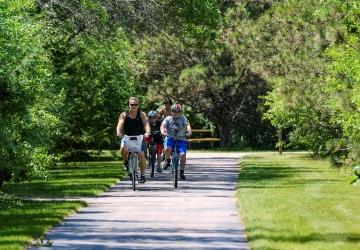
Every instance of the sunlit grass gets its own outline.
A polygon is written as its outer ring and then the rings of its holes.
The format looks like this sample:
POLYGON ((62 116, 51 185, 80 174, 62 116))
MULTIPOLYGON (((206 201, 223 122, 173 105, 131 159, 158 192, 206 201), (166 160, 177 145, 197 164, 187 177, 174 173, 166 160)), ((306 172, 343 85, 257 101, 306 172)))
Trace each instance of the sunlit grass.
POLYGON ((8 183, 3 186, 2 190, 6 192, 6 195, 0 193, 0 249, 23 249, 29 244, 43 235, 47 230, 60 221, 67 215, 75 211, 86 204, 80 201, 35 201, 36 198, 64 198, 94 196, 100 194, 113 184, 123 177, 124 173, 121 161, 112 161, 108 162, 93 162, 87 163, 83 162, 63 164, 59 164, 51 170, 52 177, 49 181, 35 180, 18 183, 8 183))
POLYGON ((93 196, 97 195, 105 190, 113 184, 124 175, 122 168, 122 166, 119 161, 114 161, 110 162, 90 162, 86 163, 82 162, 65 164, 60 164, 52 169, 52 175, 51 179, 47 181, 39 180, 35 180, 14 184, 8 184, 3 187, 3 189, 6 193, 15 195, 18 197, 27 197, 25 198, 34 197, 62 197, 85 196, 93 196))
POLYGON ((350 185, 348 174, 329 167, 328 161, 310 159, 304 154, 289 153, 282 156, 272 153, 263 153, 246 157, 242 160, 237 195, 241 212, 245 224, 247 236, 252 249, 360 249, 360 223, 358 223, 358 215, 360 200, 360 188, 350 185))
POLYGON ((67 215, 85 205, 85 203, 78 201, 67 202, 63 201, 49 202, 41 201, 22 201, 14 205, 5 209, 0 209, 0 249, 24 249, 32 240, 37 239, 44 234, 46 230, 50 228, 55 224, 59 222, 67 215))

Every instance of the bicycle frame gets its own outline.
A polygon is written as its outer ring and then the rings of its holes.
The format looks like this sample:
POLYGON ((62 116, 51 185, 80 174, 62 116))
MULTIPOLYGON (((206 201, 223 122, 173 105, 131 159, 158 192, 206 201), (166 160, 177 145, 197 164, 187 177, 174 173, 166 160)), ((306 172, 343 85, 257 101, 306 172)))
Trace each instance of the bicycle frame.
POLYGON ((178 186, 179 167, 179 155, 177 151, 177 139, 175 139, 175 145, 172 151, 171 156, 171 172, 173 175, 173 184, 174 188, 177 188, 178 186))
MULTIPOLYGON (((174 139, 174 148, 172 149, 171 156, 171 172, 173 175, 173 184, 174 188, 177 188, 178 186, 179 172, 180 159, 177 147, 178 142, 180 138, 178 135, 178 131, 177 131, 175 132, 176 136, 172 136, 170 137, 174 139)), ((186 129, 186 127, 184 127, 183 130, 184 132, 186 129)))
POLYGON ((138 176, 139 168, 139 159, 138 152, 140 152, 143 139, 143 135, 135 136, 130 136, 124 135, 125 140, 125 144, 128 150, 129 154, 128 160, 129 172, 132 184, 133 191, 137 190, 136 189, 136 180, 138 181, 139 180, 138 176))

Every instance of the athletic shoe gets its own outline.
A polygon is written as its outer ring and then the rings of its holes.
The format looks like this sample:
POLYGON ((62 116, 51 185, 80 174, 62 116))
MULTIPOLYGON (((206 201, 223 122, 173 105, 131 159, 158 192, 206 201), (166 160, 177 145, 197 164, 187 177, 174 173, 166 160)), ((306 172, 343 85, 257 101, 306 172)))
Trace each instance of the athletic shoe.
POLYGON ((140 183, 145 183, 146 181, 146 179, 144 175, 141 175, 139 182, 140 183))
POLYGON ((180 174, 180 179, 181 181, 185 181, 186 179, 186 177, 183 173, 181 176, 180 174))

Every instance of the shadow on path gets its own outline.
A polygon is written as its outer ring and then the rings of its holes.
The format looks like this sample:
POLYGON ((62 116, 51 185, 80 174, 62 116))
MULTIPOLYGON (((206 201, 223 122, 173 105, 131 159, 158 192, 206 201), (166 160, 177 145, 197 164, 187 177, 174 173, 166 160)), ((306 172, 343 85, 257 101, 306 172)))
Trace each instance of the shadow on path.
POLYGON ((89 206, 81 209, 77 214, 66 219, 47 234, 46 238, 53 241, 53 247, 44 249, 162 249, 231 249, 236 250, 249 249, 244 235, 244 231, 237 211, 235 195, 238 173, 238 158, 217 153, 211 156, 192 153, 195 157, 189 156, 186 173, 188 180, 179 182, 179 189, 173 188, 170 174, 166 170, 162 173, 156 173, 154 178, 150 178, 147 173, 147 183, 138 186, 138 191, 132 191, 130 182, 126 179, 113 186, 99 197, 88 200, 89 206))

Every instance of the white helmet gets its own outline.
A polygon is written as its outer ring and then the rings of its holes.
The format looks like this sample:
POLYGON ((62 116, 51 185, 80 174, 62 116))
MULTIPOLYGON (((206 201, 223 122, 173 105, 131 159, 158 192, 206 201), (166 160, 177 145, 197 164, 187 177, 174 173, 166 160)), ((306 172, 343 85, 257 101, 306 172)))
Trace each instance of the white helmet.
POLYGON ((156 117, 157 115, 157 111, 154 111, 152 110, 148 112, 148 117, 156 117))

